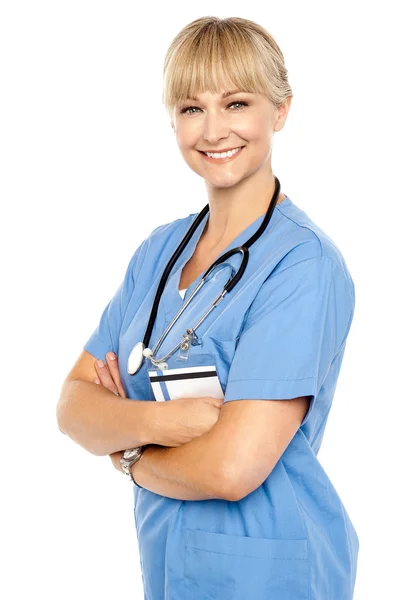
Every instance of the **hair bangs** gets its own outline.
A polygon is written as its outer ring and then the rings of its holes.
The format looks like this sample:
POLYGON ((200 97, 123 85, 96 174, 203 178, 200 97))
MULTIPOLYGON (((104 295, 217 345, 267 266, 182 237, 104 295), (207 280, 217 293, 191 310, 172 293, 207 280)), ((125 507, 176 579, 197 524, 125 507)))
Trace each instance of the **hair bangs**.
POLYGON ((266 94, 276 106, 288 95, 293 95, 286 78, 286 72, 283 62, 283 57, 274 39, 268 32, 253 22, 239 18, 220 19, 216 17, 203 17, 187 25, 174 39, 166 54, 164 65, 164 83, 162 100, 170 115, 176 106, 205 92, 217 93, 238 90, 245 92, 266 94))

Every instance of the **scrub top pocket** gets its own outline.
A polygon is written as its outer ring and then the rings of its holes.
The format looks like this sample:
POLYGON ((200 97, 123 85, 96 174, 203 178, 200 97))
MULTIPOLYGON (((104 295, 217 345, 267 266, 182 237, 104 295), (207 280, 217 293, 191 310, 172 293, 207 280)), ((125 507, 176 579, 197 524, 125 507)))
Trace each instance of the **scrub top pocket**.
POLYGON ((184 575, 185 579, 185 600, 273 600, 309 600, 307 539, 268 539, 224 534, 185 528, 185 539, 184 575))
POLYGON ((216 366, 218 377, 224 394, 227 383, 230 368, 236 349, 239 340, 239 336, 231 340, 221 340, 214 336, 209 335, 204 337, 206 341, 208 352, 211 353, 214 358, 214 362, 216 366))

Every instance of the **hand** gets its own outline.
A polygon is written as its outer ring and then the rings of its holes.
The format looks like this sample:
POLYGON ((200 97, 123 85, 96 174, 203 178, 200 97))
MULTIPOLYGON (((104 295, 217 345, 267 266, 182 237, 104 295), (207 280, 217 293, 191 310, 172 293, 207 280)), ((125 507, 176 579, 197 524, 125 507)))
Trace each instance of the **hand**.
POLYGON ((170 400, 162 404, 167 412, 167 422, 172 426, 165 428, 161 445, 174 447, 188 442, 206 433, 215 425, 219 418, 220 414, 220 410, 224 402, 224 398, 221 399, 210 396, 202 397, 186 397, 170 400))
MULTIPOLYGON (((127 397, 121 381, 117 357, 114 353, 108 352, 106 355, 107 364, 101 367, 98 363, 100 362, 96 360, 95 367, 98 377, 93 380, 93 382, 102 385, 114 393, 118 394, 121 397, 125 398, 127 397)), ((116 452, 109 454, 109 456, 115 468, 123 473, 122 467, 120 461, 124 451, 116 451, 116 452)))
POLYGON ((108 352, 106 355, 106 360, 107 364, 104 364, 103 361, 97 360, 95 363, 95 367, 98 377, 93 380, 94 383, 101 384, 114 393, 126 399, 127 396, 122 384, 120 374, 117 356, 112 352, 108 352), (103 366, 100 366, 99 362, 103 363, 103 366))

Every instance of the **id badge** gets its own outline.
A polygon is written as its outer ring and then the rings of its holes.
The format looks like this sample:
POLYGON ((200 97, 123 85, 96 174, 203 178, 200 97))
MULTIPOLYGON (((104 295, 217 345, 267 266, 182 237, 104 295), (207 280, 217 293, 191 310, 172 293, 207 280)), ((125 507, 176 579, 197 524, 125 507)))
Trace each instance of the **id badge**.
POLYGON ((155 369, 151 362, 147 357, 147 371, 152 390, 156 401, 161 402, 186 397, 197 397, 210 396, 222 399, 224 395, 217 373, 216 365, 209 361, 209 364, 203 364, 172 368, 164 369, 166 370, 155 369))

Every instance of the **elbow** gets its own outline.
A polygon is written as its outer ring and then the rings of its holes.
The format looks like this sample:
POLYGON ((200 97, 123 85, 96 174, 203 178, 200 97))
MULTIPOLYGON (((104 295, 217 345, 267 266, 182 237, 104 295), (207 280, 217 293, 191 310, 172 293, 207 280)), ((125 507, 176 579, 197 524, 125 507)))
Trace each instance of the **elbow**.
POLYGON ((61 432, 90 453, 96 456, 108 455, 104 450, 103 445, 97 444, 95 439, 91 436, 87 436, 82 428, 78 415, 74 414, 71 404, 71 399, 67 400, 61 395, 56 408, 56 420, 58 428, 61 432))
POLYGON ((71 437, 71 399, 64 393, 64 386, 56 408, 56 420, 58 428, 64 435, 71 437))
POLYGON ((68 430, 69 430, 70 414, 72 411, 72 400, 70 390, 68 386, 68 380, 65 380, 62 386, 60 394, 56 408, 56 419, 59 430, 64 434, 69 435, 68 430))
POLYGON ((56 420, 58 428, 64 435, 67 435, 67 430, 66 421, 63 409, 61 407, 60 402, 59 402, 56 408, 56 420))
POLYGON ((208 465, 203 471, 199 469, 195 478, 195 486, 204 494, 210 499, 230 500, 231 490, 230 480, 229 479, 226 470, 215 461, 210 465, 208 465))
POLYGON ((232 502, 236 502, 241 500, 247 496, 250 492, 244 491, 237 486, 229 489, 225 499, 232 502))
POLYGON ((241 500, 257 488, 250 489, 244 488, 240 482, 235 481, 229 484, 231 485, 225 487, 224 494, 224 499, 229 501, 236 502, 241 500))
POLYGON ((225 478, 224 490, 223 491, 225 500, 237 502, 241 500, 257 489, 267 478, 268 474, 265 477, 263 473, 260 480, 258 476, 255 481, 250 472, 247 464, 241 472, 237 470, 227 478, 225 478))
POLYGON ((58 428, 63 434, 67 436, 73 441, 90 453, 96 456, 105 456, 110 453, 104 451, 104 447, 95 445, 95 440, 92 438, 88 439, 87 436, 83 436, 81 431, 80 431, 79 427, 74 427, 72 422, 64 420, 60 420, 57 414, 58 428))
POLYGON ((236 501, 242 499, 248 492, 242 488, 245 488, 236 465, 232 465, 228 457, 220 457, 219 460, 207 459, 206 467, 202 476, 202 491, 212 498, 230 501, 236 501))
POLYGON ((250 492, 244 491, 241 485, 237 482, 233 482, 224 487, 223 494, 223 499, 228 500, 226 501, 236 502, 244 498, 250 492))
POLYGON ((58 425, 59 431, 65 435, 66 435, 66 432, 64 431, 63 430, 60 426, 58 422, 58 425))
POLYGON ((212 491, 215 498, 230 501, 236 501, 240 500, 248 494, 249 492, 243 489, 243 486, 239 478, 230 474, 226 468, 218 470, 213 479, 213 487, 212 491))

